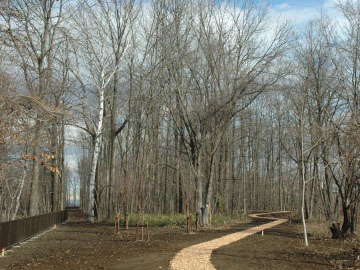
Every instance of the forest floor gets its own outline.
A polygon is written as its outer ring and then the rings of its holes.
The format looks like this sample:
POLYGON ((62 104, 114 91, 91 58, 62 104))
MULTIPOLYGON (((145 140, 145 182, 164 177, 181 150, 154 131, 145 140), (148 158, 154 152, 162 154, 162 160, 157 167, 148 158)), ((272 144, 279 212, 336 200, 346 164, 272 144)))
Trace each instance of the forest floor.
MULTIPOLYGON (((114 234, 114 229, 112 225, 99 223, 91 224, 84 221, 74 220, 49 231, 32 240, 26 242, 7 251, 5 257, 0 257, 0 270, 7 269, 114 269, 147 269, 169 269, 171 259, 183 248, 266 223, 268 220, 258 219, 250 222, 228 226, 203 228, 198 232, 187 234, 186 228, 172 227, 158 227, 150 228, 151 237, 150 241, 135 241, 135 228, 131 228, 127 231, 121 230, 121 234, 114 234)), ((264 237, 259 233, 213 251, 211 261, 217 270, 238 269, 246 270, 275 269, 323 270, 336 269, 360 269, 360 248, 359 243, 355 238, 344 240, 335 240, 310 234, 308 247, 303 246, 300 223, 295 219, 265 231, 264 237)), ((146 232, 143 239, 147 239, 146 232)))

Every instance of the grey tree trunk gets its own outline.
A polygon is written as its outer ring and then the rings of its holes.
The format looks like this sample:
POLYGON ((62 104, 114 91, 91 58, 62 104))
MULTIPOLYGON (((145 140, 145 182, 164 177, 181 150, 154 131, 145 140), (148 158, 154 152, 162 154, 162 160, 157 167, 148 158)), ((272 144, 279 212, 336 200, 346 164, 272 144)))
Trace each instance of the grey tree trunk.
MULTIPOLYGON (((52 150, 52 155, 55 155, 52 159, 52 166, 58 170, 59 170, 58 165, 59 167, 58 161, 59 157, 58 156, 58 133, 57 120, 55 117, 52 122, 51 146, 52 150)), ((52 210, 53 212, 58 210, 59 208, 59 201, 58 197, 59 189, 58 190, 59 184, 59 179, 57 171, 53 171, 51 177, 52 175, 52 198, 51 202, 52 210)))
POLYGON ((209 225, 209 217, 211 209, 210 207, 211 203, 211 200, 213 192, 214 172, 215 171, 214 166, 214 158, 212 158, 210 162, 210 173, 207 185, 205 205, 202 206, 203 209, 202 224, 205 226, 209 225))
POLYGON ((40 201, 39 192, 39 187, 40 165, 40 158, 41 152, 40 145, 42 130, 42 124, 40 120, 37 120, 33 140, 33 148, 34 146, 33 155, 33 172, 32 176, 31 189, 29 205, 29 214, 30 216, 34 216, 39 214, 39 199, 40 201))

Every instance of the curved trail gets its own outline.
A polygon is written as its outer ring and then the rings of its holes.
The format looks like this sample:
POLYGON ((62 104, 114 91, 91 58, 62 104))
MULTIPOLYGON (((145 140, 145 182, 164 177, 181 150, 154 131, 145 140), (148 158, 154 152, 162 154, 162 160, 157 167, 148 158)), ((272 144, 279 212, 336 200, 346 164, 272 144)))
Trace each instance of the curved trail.
POLYGON ((278 225, 288 221, 287 219, 282 219, 266 217, 260 217, 258 216, 269 214, 284 213, 286 212, 274 212, 270 213, 265 213, 248 215, 253 218, 259 218, 271 220, 275 220, 274 221, 261 225, 239 232, 230 234, 213 240, 208 241, 195 245, 186 248, 177 253, 170 263, 170 270, 190 270, 194 269, 199 270, 216 270, 210 261, 211 257, 212 251, 223 246, 228 245, 234 242, 249 236, 278 225))

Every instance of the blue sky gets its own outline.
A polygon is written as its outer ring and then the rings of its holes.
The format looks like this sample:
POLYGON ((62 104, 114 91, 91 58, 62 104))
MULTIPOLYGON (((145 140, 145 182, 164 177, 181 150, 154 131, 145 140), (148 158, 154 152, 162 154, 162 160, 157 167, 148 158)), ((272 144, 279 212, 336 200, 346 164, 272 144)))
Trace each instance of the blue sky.
POLYGON ((323 2, 325 1, 317 0, 302 0, 304 1, 298 0, 290 0, 286 1, 280 0, 270 0, 270 3, 273 5, 280 5, 284 3, 288 3, 286 4, 302 7, 309 7, 322 5, 320 4, 323 2))
POLYGON ((299 25, 303 24, 309 21, 309 20, 319 18, 319 14, 323 11, 332 17, 338 17, 338 13, 334 9, 334 4, 339 0, 269 0, 273 10, 273 12, 280 14, 284 16, 299 25))

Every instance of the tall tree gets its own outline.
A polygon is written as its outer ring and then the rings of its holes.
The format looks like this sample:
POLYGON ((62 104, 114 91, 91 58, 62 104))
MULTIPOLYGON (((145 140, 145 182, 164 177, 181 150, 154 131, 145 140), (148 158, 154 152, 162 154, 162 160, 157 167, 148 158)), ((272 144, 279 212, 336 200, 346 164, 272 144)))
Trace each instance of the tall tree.
POLYGON ((39 214, 39 185, 40 173, 41 151, 41 144, 44 139, 43 135, 45 130, 46 121, 50 119, 47 116, 48 111, 40 104, 47 104, 49 101, 49 91, 52 79, 52 71, 54 63, 54 56, 53 52, 57 42, 58 29, 61 27, 64 1, 47 0, 45 1, 36 0, 26 1, 17 0, 15 1, 9 1, 7 7, 0 12, 6 24, 8 39, 5 43, 13 47, 20 59, 25 85, 28 91, 31 102, 38 105, 39 110, 36 113, 32 143, 34 156, 29 209, 29 214, 34 215, 39 214))

